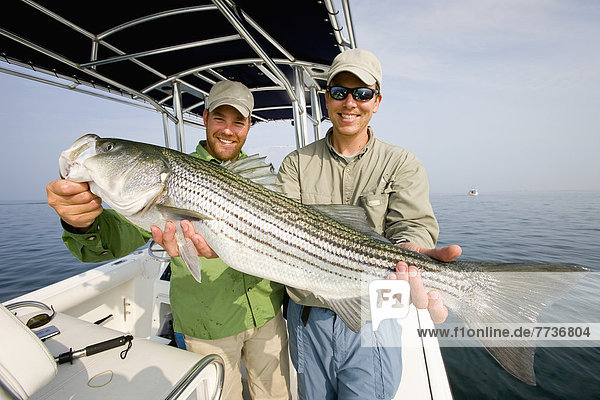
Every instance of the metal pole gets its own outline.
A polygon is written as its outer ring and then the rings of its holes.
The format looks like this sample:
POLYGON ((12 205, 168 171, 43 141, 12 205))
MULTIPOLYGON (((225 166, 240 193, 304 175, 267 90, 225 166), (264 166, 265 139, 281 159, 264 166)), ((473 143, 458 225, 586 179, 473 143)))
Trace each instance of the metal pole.
POLYGON ((332 26, 334 32, 334 36, 338 44, 339 51, 343 51, 345 46, 351 43, 345 38, 343 36, 341 32, 343 28, 340 25, 337 18, 338 11, 336 11, 332 0, 324 0, 325 7, 329 15, 329 19, 332 26))
POLYGON ((321 123, 322 115, 321 110, 320 99, 317 92, 316 87, 312 86, 310 89, 311 107, 311 111, 312 117, 314 121, 313 123, 314 135, 314 140, 316 141, 320 140, 321 136, 321 123))
POLYGON ((163 123, 164 143, 165 147, 170 148, 169 130, 168 125, 168 116, 163 111, 162 116, 163 123))
POLYGON ((177 150, 184 152, 185 148, 184 141, 184 126, 182 110, 181 92, 180 83, 176 81, 173 84, 173 105, 175 113, 177 120, 176 124, 177 130, 176 140, 177 150))
POLYGON ((88 68, 133 59, 141 58, 147 56, 166 53, 184 49, 206 46, 214 44, 227 42, 241 39, 240 35, 236 34, 217 38, 209 39, 172 46, 138 52, 130 54, 125 54, 104 59, 80 64, 80 68, 88 68))
POLYGON ((95 71, 90 69, 83 69, 79 67, 79 65, 64 57, 58 54, 48 50, 40 46, 21 37, 15 35, 4 29, 0 28, 0 34, 28 47, 38 52, 65 64, 77 70, 99 79, 108 84, 121 89, 134 95, 146 101, 154 106, 158 111, 164 111, 164 107, 156 102, 153 98, 142 93, 133 90, 125 86, 118 82, 99 74, 95 71))
MULTIPOLYGON (((281 82, 292 102, 297 101, 297 99, 286 77, 271 58, 242 24, 237 17, 231 10, 222 0, 212 0, 213 2, 219 9, 223 15, 233 26, 247 43, 260 57, 274 74, 281 82)), ((301 111, 304 112, 303 108, 301 111)))
POLYGON ((298 124, 296 127, 297 134, 301 137, 301 141, 302 147, 308 143, 307 132, 307 121, 306 114, 307 116, 306 102, 304 88, 303 75, 303 71, 300 67, 296 66, 293 68, 294 76, 294 81, 296 98, 298 99, 298 107, 299 111, 297 120, 298 124))
POLYGON ((303 136, 301 133, 301 124, 300 120, 301 118, 300 111, 298 106, 297 101, 293 101, 292 104, 293 117, 294 121, 294 125, 296 137, 296 148, 299 149, 299 148, 304 147, 305 144, 303 136))
POLYGON ((356 42, 353 23, 352 24, 351 12, 349 2, 348 0, 343 0, 342 5, 344 12, 345 19, 347 28, 348 28, 349 39, 351 48, 355 48, 357 47, 356 42))

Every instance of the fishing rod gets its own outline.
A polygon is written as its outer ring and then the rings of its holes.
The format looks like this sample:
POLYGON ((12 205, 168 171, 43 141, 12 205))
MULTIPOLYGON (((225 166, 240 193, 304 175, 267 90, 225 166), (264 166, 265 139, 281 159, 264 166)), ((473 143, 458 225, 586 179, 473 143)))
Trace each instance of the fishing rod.
POLYGON ((69 362, 72 364, 73 359, 89 356, 108 350, 115 348, 128 343, 128 347, 120 353, 121 360, 125 358, 132 345, 133 335, 125 335, 116 338, 90 345, 82 349, 74 351, 72 348, 67 352, 61 354, 54 358, 59 365, 69 362))

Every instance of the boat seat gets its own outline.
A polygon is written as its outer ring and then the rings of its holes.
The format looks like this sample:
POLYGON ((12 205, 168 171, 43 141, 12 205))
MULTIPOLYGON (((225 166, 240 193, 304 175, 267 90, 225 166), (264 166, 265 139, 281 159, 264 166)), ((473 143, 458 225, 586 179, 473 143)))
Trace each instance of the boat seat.
POLYGON ((4 306, 0 304, 0 385, 0 399, 26 399, 52 380, 57 375, 57 366, 52 356, 39 338, 20 320, 4 306))
MULTIPOLYGON (((170 346, 142 338, 133 338, 132 345, 123 360, 120 355, 128 347, 124 345, 89 356, 74 359, 72 363, 60 364, 55 378, 28 398, 32 400, 41 399, 47 400, 77 398, 89 400, 126 399, 186 399, 190 398, 219 399, 221 394, 223 374, 222 360, 217 356, 213 355, 205 357, 170 346)), ((49 325, 55 325, 61 333, 48 339, 44 343, 53 357, 71 350, 76 351, 90 345, 123 336, 123 332, 99 326, 58 312, 49 325)))

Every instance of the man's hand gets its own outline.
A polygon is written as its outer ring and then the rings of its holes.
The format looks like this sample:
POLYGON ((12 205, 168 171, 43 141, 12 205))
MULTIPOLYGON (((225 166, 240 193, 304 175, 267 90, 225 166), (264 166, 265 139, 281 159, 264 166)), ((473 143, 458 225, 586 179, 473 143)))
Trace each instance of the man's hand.
MULTIPOLYGON (((180 255, 176 238, 175 239, 176 227, 173 222, 168 221, 163 232, 158 226, 152 226, 151 229, 153 240, 164 248, 171 257, 177 257, 180 255)), ((189 238, 193 242, 199 256, 206 258, 218 258, 218 256, 207 243, 203 236, 195 232, 192 222, 185 220, 181 221, 181 226, 185 238, 189 238)))
POLYGON ((47 203, 54 209, 64 222, 77 229, 84 231, 92 225, 94 221, 102 212, 102 199, 91 192, 87 183, 82 183, 61 179, 50 182, 46 187, 47 193, 47 203))
POLYGON ((444 247, 431 249, 422 247, 414 243, 407 242, 397 244, 397 246, 405 248, 409 250, 417 252, 423 254, 440 261, 447 262, 454 260, 462 254, 462 248, 457 245, 452 245, 444 247))
MULTIPOLYGON (((411 289, 411 299, 416 308, 423 309, 427 308, 434 323, 441 323, 446 320, 448 313, 448 308, 444 306, 443 301, 439 292, 433 290, 428 293, 425 289, 422 280, 420 272, 415 266, 409 266, 403 262, 399 262, 396 267, 396 272, 388 275, 387 279, 402 279, 409 282, 411 289)), ((421 247, 413 243, 402 243, 397 245, 406 248, 445 262, 451 261, 461 255, 462 250, 458 244, 440 248, 429 249, 421 247)))

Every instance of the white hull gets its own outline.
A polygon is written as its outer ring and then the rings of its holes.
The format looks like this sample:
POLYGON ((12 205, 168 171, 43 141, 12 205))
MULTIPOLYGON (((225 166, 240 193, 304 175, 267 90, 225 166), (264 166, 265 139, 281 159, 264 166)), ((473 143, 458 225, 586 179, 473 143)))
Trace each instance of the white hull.
MULTIPOLYGON (((180 350, 168 345, 168 340, 158 336, 170 313, 169 294, 169 282, 159 279, 168 264, 153 260, 145 251, 138 250, 128 256, 6 302, 8 304, 18 301, 33 300, 52 305, 57 312, 57 317, 47 325, 56 325, 62 333, 45 342, 53 356, 72 348, 79 349, 91 344, 129 333, 135 337, 132 348, 124 361, 118 355, 125 346, 76 360, 71 364, 59 364, 57 377, 33 396, 32 399, 94 398, 95 394, 105 393, 97 398, 128 398, 127 393, 142 394, 147 388, 157 386, 146 395, 135 398, 164 399, 204 356, 180 350), (88 380, 98 373, 111 370, 113 378, 102 390, 89 388, 88 380), (92 323, 109 315, 113 316, 99 326, 92 323)), ((403 376, 396 398, 447 399, 452 397, 437 339, 423 340, 417 336, 417 327, 430 328, 434 326, 427 311, 418 311, 412 307, 409 315, 403 323, 403 376)), ((192 386, 201 381, 201 392, 212 392, 218 384, 217 370, 213 362, 188 388, 183 399, 194 390, 192 386)), ((292 367, 292 398, 296 398, 295 372, 292 367)))

